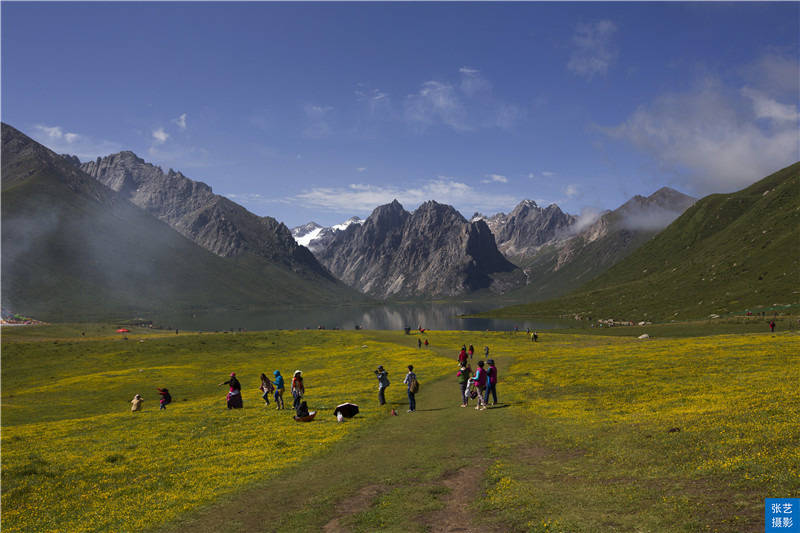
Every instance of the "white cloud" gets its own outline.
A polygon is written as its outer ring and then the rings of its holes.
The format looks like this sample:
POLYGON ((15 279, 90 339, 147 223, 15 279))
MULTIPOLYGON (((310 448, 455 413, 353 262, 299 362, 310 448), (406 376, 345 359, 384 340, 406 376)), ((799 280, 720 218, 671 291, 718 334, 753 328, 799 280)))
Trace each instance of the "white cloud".
POLYGON ((593 23, 578 25, 572 39, 574 47, 567 68, 574 73, 591 79, 596 74, 605 75, 612 63, 616 60, 617 52, 612 42, 613 37, 617 29, 616 25, 611 20, 601 20, 593 23))
POLYGON ((74 155, 83 160, 94 159, 99 156, 103 156, 121 151, 121 145, 110 141, 98 140, 86 135, 67 131, 62 126, 34 125, 31 137, 55 152, 74 155))
POLYGON ((405 100, 404 116, 407 122, 421 129, 437 124, 442 124, 460 132, 473 131, 482 128, 493 128, 510 129, 526 115, 525 110, 516 104, 504 102, 494 96, 492 83, 482 76, 479 70, 471 67, 459 68, 460 80, 451 82, 431 80, 423 83, 419 92, 408 96, 405 100))
POLYGON ((356 85, 355 94, 356 100, 364 105, 370 117, 387 117, 392 115, 392 104, 390 96, 386 93, 376 88, 370 88, 361 83, 356 85))
POLYGON ((459 70, 461 77, 460 87, 461 91, 469 97, 473 97, 477 95, 490 93, 492 90, 492 84, 481 75, 479 70, 467 67, 461 67, 459 70))
POLYGON ((355 169, 358 171, 356 172, 362 173, 368 169, 365 167, 359 167, 355 169))
POLYGON ((187 118, 187 113, 183 113, 177 118, 172 120, 172 122, 176 124, 181 130, 186 130, 187 126, 186 120, 187 118))
POLYGON ((776 52, 766 53, 756 61, 743 67, 742 72, 750 85, 773 97, 796 98, 800 90, 800 64, 797 60, 796 49, 785 55, 776 52))
POLYGON ((439 121, 457 131, 468 131, 474 129, 468 124, 466 108, 453 85, 436 81, 426 81, 422 86, 419 92, 407 97, 405 109, 405 116, 408 121, 426 127, 439 121))
POLYGON ((163 144, 169 138, 169 134, 161 127, 152 131, 152 136, 155 140, 157 144, 163 144))
POLYGON ((570 233, 578 233, 591 225, 595 222, 606 212, 592 207, 584 207, 582 210, 575 223, 569 230, 570 233))
POLYGON ((507 177, 503 175, 497 174, 487 174, 485 180, 482 180, 482 183, 488 184, 489 183, 507 183, 508 181, 507 177))
MULTIPOLYGON (((554 177, 557 173, 550 171, 542 171, 538 173, 540 177, 547 178, 554 177)), ((534 179, 537 177, 537 173, 532 172, 528 174, 529 179, 534 179)))
POLYGON ((306 208, 320 209, 349 214, 367 214, 376 207, 391 202, 394 198, 401 202, 406 209, 412 209, 424 202, 433 199, 438 202, 453 205, 463 213, 470 213, 476 211, 493 211, 509 208, 520 201, 515 196, 486 193, 450 177, 440 176, 430 181, 411 188, 365 184, 352 184, 347 187, 326 187, 310 189, 289 199, 293 203, 298 204, 306 208))
POLYGON ((576 184, 568 184, 564 189, 564 194, 570 199, 575 197, 579 195, 580 193, 580 189, 578 185, 576 184))
POLYGON ((798 114, 797 105, 793 104, 782 104, 771 98, 759 91, 746 87, 741 89, 741 94, 752 100, 754 111, 756 118, 764 118, 780 122, 787 121, 798 121, 798 114))
POLYGON ((713 80, 707 80, 694 91, 663 95, 650 104, 641 106, 623 123, 615 127, 602 130, 609 136, 629 142, 655 159, 663 169, 676 175, 684 188, 701 195, 717 192, 732 192, 800 159, 800 136, 797 125, 797 113, 795 105, 782 104, 749 91, 736 91, 728 89, 713 80), (758 117, 772 119, 759 123, 758 117))

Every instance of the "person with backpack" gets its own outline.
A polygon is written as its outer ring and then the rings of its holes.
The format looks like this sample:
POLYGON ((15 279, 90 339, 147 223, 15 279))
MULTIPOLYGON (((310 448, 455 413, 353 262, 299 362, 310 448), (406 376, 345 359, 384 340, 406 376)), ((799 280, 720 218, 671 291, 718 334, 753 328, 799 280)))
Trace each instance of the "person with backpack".
POLYGON ((261 385, 259 389, 262 393, 262 399, 264 399, 266 407, 270 405, 269 398, 270 394, 274 392, 274 387, 271 381, 267 377, 263 372, 260 377, 261 381, 261 385))
POLYGON ((293 396, 293 409, 296 411, 301 402, 304 395, 304 386, 302 374, 301 370, 296 370, 293 376, 291 387, 291 392, 293 396))
POLYGON ((381 364, 380 364, 375 372, 379 382, 378 398, 379 400, 379 405, 383 405, 386 403, 385 398, 385 389, 389 386, 388 373, 381 364))
POLYGON ((283 399, 284 387, 284 380, 279 370, 274 370, 275 381, 273 382, 274 388, 274 397, 276 405, 276 410, 280 410, 285 408, 283 399))
POLYGON ((166 410, 166 405, 171 403, 172 399, 170 394, 167 388, 156 388, 161 396, 160 401, 160 410, 166 410))
POLYGON ((413 365, 408 365, 408 372, 403 382, 405 384, 407 384, 408 388, 407 392, 409 401, 409 410, 406 412, 412 413, 416 411, 416 407, 415 394, 418 392, 419 386, 416 375, 413 371, 413 365))
POLYGON ((241 392, 241 386, 239 381, 236 377, 235 372, 231 372, 229 380, 221 383, 217 386, 229 385, 229 391, 226 398, 227 409, 234 409, 243 408, 243 402, 241 392))
POLYGON ((485 395, 484 403, 487 404, 489 403, 489 396, 491 392, 493 400, 491 405, 497 405, 497 395, 496 391, 497 377, 497 369, 493 360, 494 359, 489 359, 487 362, 489 366, 487 373, 487 387, 485 395))

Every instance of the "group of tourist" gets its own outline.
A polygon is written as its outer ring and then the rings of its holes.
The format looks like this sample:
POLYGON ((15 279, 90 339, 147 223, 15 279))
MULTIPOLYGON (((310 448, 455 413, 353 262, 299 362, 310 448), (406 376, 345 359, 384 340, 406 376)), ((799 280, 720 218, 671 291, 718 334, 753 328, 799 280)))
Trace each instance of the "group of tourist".
MULTIPOLYGON (((473 345, 462 345, 458 358, 459 369, 456 375, 460 388, 461 407, 467 407, 471 398, 477 401, 476 410, 485 410, 491 396, 493 406, 497 403, 497 370, 494 360, 488 358, 490 347, 484 346, 484 353, 488 360, 478 360, 476 371, 472 374, 471 362, 475 350, 473 345)), ((260 376, 261 384, 259 388, 266 406, 270 406, 270 396, 274 399, 277 411, 285 408, 283 397, 285 388, 284 379, 279 370, 274 370, 272 380, 264 372, 260 376)), ((296 370, 293 375, 291 385, 291 393, 293 397, 293 409, 297 418, 309 415, 306 403, 303 399, 305 392, 302 371, 296 370)), ((236 409, 243 408, 242 387, 234 371, 227 380, 217 386, 229 385, 229 390, 226 396, 227 409, 236 409)), ((419 389, 419 384, 413 365, 408 365, 408 371, 403 381, 405 385, 409 404, 408 413, 416 412, 416 395, 419 389)), ((386 404, 385 392, 390 383, 389 372, 380 364, 374 372, 378 380, 378 401, 381 406, 386 404)), ((160 409, 166 409, 166 405, 173 401, 167 388, 158 388, 160 398, 160 409)), ((141 410, 143 398, 137 393, 131 403, 133 412, 141 410)))
POLYGON ((494 360, 488 359, 489 347, 485 346, 484 351, 487 361, 481 360, 477 362, 477 368, 474 375, 472 373, 471 362, 474 349, 471 344, 468 351, 463 345, 458 357, 459 370, 456 374, 460 389, 461 407, 467 407, 471 398, 477 400, 476 410, 485 410, 491 394, 492 400, 491 406, 497 404, 497 395, 496 388, 498 375, 494 360))

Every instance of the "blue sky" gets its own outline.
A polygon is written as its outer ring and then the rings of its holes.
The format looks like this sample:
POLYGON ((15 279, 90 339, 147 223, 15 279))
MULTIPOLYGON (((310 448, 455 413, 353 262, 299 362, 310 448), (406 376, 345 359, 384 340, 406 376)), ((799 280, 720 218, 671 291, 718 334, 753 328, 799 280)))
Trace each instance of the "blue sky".
POLYGON ((313 220, 328 226, 354 215, 365 216, 376 206, 398 198, 408 210, 429 199, 452 204, 464 214, 506 212, 527 197, 542 205, 556 203, 571 214, 616 207, 635 194, 647 195, 666 185, 696 196, 736 190, 798 159, 798 67, 800 4, 796 3, 161 3, 2 3, 2 119, 53 149, 86 159, 130 149, 146 160, 204 182, 258 214, 274 216, 291 227, 313 220))

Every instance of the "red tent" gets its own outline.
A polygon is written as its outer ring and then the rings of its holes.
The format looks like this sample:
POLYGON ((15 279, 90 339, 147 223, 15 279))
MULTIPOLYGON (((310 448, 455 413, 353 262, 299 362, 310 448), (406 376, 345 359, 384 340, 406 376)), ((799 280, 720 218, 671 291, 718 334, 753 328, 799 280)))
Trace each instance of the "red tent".
POLYGON ((121 328, 116 330, 119 333, 126 333, 131 331, 125 328, 121 328))

